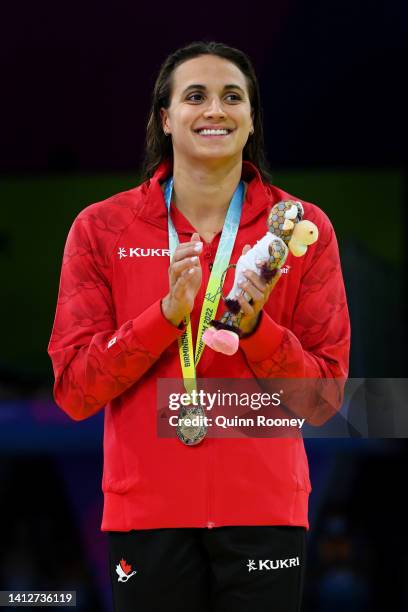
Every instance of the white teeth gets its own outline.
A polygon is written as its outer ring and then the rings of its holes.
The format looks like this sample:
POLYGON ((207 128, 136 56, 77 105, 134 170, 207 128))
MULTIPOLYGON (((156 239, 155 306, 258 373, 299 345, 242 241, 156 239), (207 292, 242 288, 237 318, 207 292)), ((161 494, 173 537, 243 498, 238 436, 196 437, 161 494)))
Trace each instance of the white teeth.
POLYGON ((200 130, 199 133, 201 135, 226 135, 228 134, 228 130, 222 129, 215 129, 217 130, 209 129, 202 129, 204 130, 200 130))

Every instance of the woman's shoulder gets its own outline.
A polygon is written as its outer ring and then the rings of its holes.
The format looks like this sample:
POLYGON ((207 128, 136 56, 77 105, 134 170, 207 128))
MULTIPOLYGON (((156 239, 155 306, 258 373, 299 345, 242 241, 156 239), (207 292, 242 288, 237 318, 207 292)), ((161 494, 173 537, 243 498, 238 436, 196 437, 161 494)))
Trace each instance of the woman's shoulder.
POLYGON ((109 252, 112 246, 116 243, 119 238, 134 221, 143 202, 142 184, 139 186, 113 194, 102 200, 91 203, 84 207, 76 216, 71 224, 70 235, 88 241, 93 244, 97 244, 101 250, 109 252))
POLYGON ((101 216, 108 214, 114 214, 116 215, 122 213, 126 215, 126 211, 133 211, 138 209, 143 201, 143 185, 138 185, 138 186, 110 195, 102 200, 91 203, 87 205, 81 210, 77 216, 79 218, 85 218, 92 215, 101 216))

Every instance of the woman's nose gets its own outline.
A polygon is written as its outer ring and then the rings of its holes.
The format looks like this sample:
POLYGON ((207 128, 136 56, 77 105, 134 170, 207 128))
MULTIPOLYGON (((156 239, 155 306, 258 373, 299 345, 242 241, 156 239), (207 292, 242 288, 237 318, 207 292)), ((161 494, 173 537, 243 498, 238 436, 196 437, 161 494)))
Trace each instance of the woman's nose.
POLYGON ((223 109, 221 101, 217 98, 212 98, 211 102, 203 114, 207 117, 216 116, 225 116, 225 112, 223 109))

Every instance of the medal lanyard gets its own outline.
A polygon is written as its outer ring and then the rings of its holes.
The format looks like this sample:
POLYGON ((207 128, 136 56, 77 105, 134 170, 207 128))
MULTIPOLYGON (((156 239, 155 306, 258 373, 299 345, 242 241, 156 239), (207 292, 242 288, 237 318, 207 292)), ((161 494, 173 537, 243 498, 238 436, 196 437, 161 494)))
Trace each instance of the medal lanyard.
MULTIPOLYGON (((196 367, 201 357, 204 347, 202 336, 204 332, 209 326, 211 320, 215 318, 222 290, 221 279, 223 274, 229 263, 240 221, 244 195, 244 182, 241 180, 231 200, 225 220, 215 259, 204 297, 197 334, 197 341, 194 355, 190 315, 186 316, 183 321, 186 326, 184 333, 178 340, 179 352, 184 384, 187 392, 191 394, 196 388, 196 367)), ((172 176, 166 183, 164 195, 168 213, 168 224, 170 259, 172 259, 175 250, 179 244, 178 235, 170 216, 170 207, 174 181, 172 176)))

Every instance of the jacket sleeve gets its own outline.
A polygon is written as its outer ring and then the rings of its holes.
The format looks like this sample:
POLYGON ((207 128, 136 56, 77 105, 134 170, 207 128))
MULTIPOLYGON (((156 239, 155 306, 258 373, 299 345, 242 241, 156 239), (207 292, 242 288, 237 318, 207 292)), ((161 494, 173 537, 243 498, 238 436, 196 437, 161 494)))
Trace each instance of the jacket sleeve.
POLYGON ((48 347, 48 353, 51 359, 55 377, 54 400, 72 419, 81 420, 94 414, 108 402, 122 393, 138 380, 155 362, 161 354, 184 331, 170 324, 162 314, 160 300, 155 302, 137 317, 126 322, 117 329, 110 285, 106 271, 100 264, 102 260, 91 245, 85 224, 77 217, 69 232, 64 251, 55 319, 48 347))
MULTIPOLYGON (((309 395, 310 401, 303 401, 299 416, 305 417, 307 422, 313 425, 321 425, 330 418, 341 405, 343 398, 344 385, 348 375, 350 339, 350 322, 337 242, 333 227, 326 216, 326 222, 309 262, 302 277, 293 315, 291 329, 279 325, 266 312, 262 310, 260 322, 254 333, 241 340, 240 345, 252 370, 259 379, 273 378, 277 379, 296 378, 301 386, 303 379, 316 379, 308 383, 309 392, 313 387, 314 393, 309 395), (318 379, 333 379, 323 381, 318 379)), ((273 291, 269 298, 273 299, 273 291)), ((297 384, 293 381, 292 388, 297 384)))

